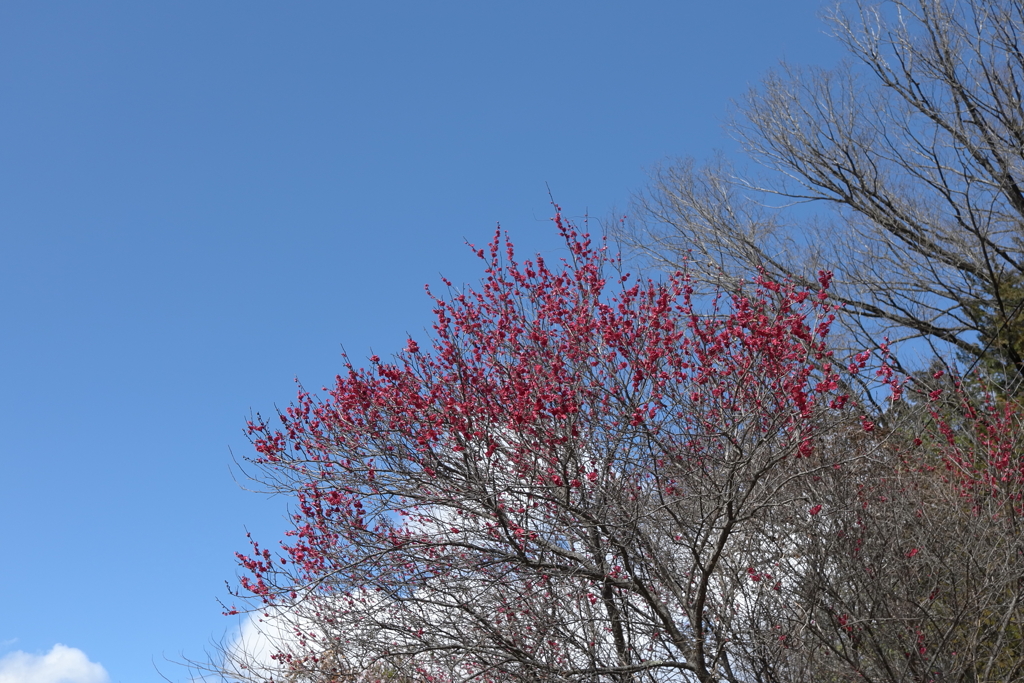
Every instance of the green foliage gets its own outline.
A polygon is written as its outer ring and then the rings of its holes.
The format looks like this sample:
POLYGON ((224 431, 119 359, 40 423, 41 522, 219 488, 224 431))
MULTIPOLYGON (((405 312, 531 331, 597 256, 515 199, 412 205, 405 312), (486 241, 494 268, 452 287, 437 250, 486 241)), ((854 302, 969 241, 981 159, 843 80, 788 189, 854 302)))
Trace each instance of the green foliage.
POLYGON ((1015 273, 1002 275, 983 286, 984 295, 965 308, 979 331, 979 352, 972 356, 964 354, 961 361, 971 361, 977 359, 982 372, 989 382, 997 387, 1001 394, 1019 395, 1022 388, 1021 378, 1024 374, 1024 276, 1015 273))

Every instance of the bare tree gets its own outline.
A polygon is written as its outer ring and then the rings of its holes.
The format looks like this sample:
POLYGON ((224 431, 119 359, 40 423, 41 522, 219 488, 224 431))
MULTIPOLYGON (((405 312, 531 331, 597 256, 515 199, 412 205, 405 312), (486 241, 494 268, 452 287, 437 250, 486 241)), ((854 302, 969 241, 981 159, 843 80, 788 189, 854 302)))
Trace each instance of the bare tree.
POLYGON ((1007 367, 1007 379, 1024 368, 1024 325, 1013 323, 1024 299, 1024 109, 1022 105, 1024 5, 1020 0, 887 0, 877 7, 855 0, 833 10, 828 19, 853 60, 835 69, 780 67, 747 95, 731 128, 763 172, 756 177, 742 175, 722 160, 700 167, 690 160, 656 171, 648 191, 639 196, 622 233, 626 242, 672 270, 686 260, 702 280, 730 287, 759 269, 813 287, 816 270, 829 269, 836 273, 833 295, 846 304, 842 322, 863 349, 885 334, 897 339, 917 337, 948 343, 970 358, 985 357, 1007 367))

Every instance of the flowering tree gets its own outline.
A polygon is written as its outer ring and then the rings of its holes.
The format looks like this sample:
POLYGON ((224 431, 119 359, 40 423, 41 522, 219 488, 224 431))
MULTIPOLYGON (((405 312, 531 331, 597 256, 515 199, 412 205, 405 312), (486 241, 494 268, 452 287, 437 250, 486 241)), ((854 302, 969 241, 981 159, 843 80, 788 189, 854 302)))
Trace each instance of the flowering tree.
MULTIPOLYGON (((433 340, 422 346, 412 338, 390 363, 373 356, 365 369, 349 365, 326 397, 302 391, 276 427, 259 418, 249 423, 261 483, 297 498, 291 537, 276 553, 253 542, 240 585, 262 613, 292 634, 279 644, 274 666, 258 672, 238 657, 228 665, 234 675, 260 679, 327 681, 765 681, 800 669, 786 646, 787 625, 779 606, 803 589, 807 563, 794 562, 794 535, 823 512, 814 482, 863 461, 883 441, 842 392, 843 377, 866 366, 866 353, 840 370, 825 345, 834 309, 827 296, 830 275, 821 272, 818 294, 761 278, 730 298, 696 304, 686 277, 678 273, 662 282, 633 280, 587 236, 556 216, 570 257, 553 267, 539 257, 520 263, 500 233, 479 255, 486 268, 480 288, 436 297, 433 340)), ((897 394, 901 383, 885 378, 897 394)))
POLYGON ((772 675, 763 680, 954 681, 995 682, 1024 680, 1024 543, 1020 526, 1024 503, 1024 430, 1020 407, 956 379, 948 380, 936 374, 910 391, 916 405, 904 406, 899 424, 885 448, 852 466, 825 471, 809 481, 824 506, 816 516, 800 520, 790 538, 795 551, 788 561, 799 565, 785 599, 772 609, 788 654, 772 662, 772 675), (814 675, 792 676, 795 667, 814 675))
MULTIPOLYGON (((237 677, 268 680, 527 680, 590 681, 1013 680, 1022 674, 1021 503, 1024 480, 1020 414, 1015 405, 956 385, 919 384, 917 405, 891 411, 885 421, 902 429, 883 432, 841 394, 843 379, 864 370, 867 353, 839 372, 824 342, 834 312, 826 297, 764 280, 699 315, 685 277, 634 283, 584 237, 557 218, 571 261, 552 269, 540 260, 519 264, 499 236, 481 256, 488 273, 480 291, 437 298, 433 349, 425 352, 412 339, 391 364, 372 357, 369 369, 349 368, 326 400, 302 393, 275 430, 260 419, 251 424, 262 482, 298 498, 293 539, 276 555, 254 544, 241 585, 262 604, 276 649, 274 665, 257 670, 235 649, 226 668, 237 677)), ((877 373, 897 401, 905 388, 883 362, 877 373)))

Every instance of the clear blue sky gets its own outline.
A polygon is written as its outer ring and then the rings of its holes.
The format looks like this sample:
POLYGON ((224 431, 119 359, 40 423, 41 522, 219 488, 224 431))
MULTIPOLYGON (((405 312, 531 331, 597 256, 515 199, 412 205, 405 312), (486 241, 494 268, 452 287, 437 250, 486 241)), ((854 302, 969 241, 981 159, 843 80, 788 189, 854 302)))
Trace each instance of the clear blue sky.
POLYGON ((500 221, 523 251, 554 250, 545 182, 569 214, 604 217, 644 183, 644 170, 667 157, 735 150, 720 126, 729 103, 783 56, 796 63, 832 64, 841 53, 816 17, 817 0, 535 1, 274 2, 210 0, 171 2, 5 2, 0 11, 0 655, 44 655, 57 643, 81 650, 119 683, 159 681, 154 662, 174 682, 186 675, 164 658, 202 657, 205 646, 236 628, 216 604, 235 575, 233 551, 245 549, 245 527, 267 542, 281 537, 286 501, 243 492, 231 476, 232 457, 249 454, 241 429, 250 410, 269 412, 295 395, 294 377, 317 389, 339 372, 341 344, 357 359, 400 349, 406 330, 421 335, 431 318, 423 287, 443 274, 459 282, 479 275, 462 239, 484 242, 500 221))

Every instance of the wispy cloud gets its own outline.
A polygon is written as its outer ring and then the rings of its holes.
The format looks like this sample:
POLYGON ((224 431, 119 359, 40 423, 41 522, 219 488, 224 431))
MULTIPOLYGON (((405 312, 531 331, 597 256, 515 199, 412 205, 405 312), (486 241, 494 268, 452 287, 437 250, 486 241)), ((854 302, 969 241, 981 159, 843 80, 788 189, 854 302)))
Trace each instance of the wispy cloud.
POLYGON ((109 683, 110 679, 104 667, 100 663, 91 662, 82 650, 56 643, 48 653, 40 655, 17 651, 8 654, 0 658, 0 683, 109 683))

